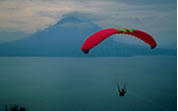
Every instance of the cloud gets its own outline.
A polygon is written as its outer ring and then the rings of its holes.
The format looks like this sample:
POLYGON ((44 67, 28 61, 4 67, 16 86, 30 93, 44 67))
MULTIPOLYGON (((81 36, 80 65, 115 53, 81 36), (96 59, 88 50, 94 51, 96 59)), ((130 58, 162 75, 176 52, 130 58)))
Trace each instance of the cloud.
POLYGON ((136 0, 132 1, 128 0, 0 0, 0 29, 3 30, 18 31, 35 33, 34 32, 40 29, 44 29, 51 24, 55 24, 59 20, 67 13, 74 12, 84 13, 91 18, 95 23, 104 28, 111 27, 132 27, 145 30, 159 36, 158 32, 159 33, 164 33, 166 34, 171 32, 173 37, 168 39, 166 36, 158 37, 157 40, 165 43, 175 43, 176 37, 175 33, 176 27, 176 9, 175 0, 169 1, 171 0, 154 0, 148 1, 136 0))
MULTIPOLYGON (((128 23, 133 20, 136 21, 148 17, 146 16, 151 17, 150 13, 151 13, 151 15, 153 10, 143 10, 145 9, 152 8, 152 6, 148 5, 137 5, 129 4, 129 2, 118 1, 114 0, 109 1, 107 0, 94 0, 90 1, 86 0, 67 0, 69 1, 63 0, 10 0, 2 0, 4 1, 0 1, 0 28, 4 29, 2 28, 13 30, 18 30, 28 32, 34 32, 38 29, 45 28, 48 24, 53 24, 58 21, 61 17, 63 15, 67 13, 77 11, 77 12, 86 13, 90 14, 95 20, 95 22, 103 27, 113 26, 114 25, 115 26, 116 24, 121 25, 120 23, 128 23)), ((159 13, 161 12, 156 12, 159 13)))

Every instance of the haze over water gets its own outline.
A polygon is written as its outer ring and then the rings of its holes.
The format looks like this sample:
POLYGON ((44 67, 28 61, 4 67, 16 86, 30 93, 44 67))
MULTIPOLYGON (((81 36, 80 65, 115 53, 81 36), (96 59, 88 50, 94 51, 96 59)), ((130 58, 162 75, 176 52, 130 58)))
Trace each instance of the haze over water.
POLYGON ((117 110, 126 111, 171 111, 176 110, 177 86, 176 87, 177 79, 177 62, 176 56, 138 56, 134 57, 119 57, 79 58, 58 57, 54 58, 46 57, 0 57, 0 110, 3 110, 3 105, 8 104, 16 104, 21 105, 32 111, 119 111, 117 110), (127 94, 123 97, 119 97, 117 90, 117 83, 119 83, 121 88, 126 84, 127 90, 127 94))

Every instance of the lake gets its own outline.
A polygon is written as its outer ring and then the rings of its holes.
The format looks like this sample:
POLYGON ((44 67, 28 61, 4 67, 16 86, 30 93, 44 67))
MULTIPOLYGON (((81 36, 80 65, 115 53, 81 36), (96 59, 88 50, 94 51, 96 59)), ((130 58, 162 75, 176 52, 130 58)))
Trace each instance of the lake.
POLYGON ((177 111, 177 56, 136 56, 134 57, 96 57, 90 58, 50 57, 0 57, 0 110, 3 110, 3 105, 15 104, 26 107, 30 111, 177 111), (121 89, 126 85, 127 92, 125 96, 119 97, 117 89, 118 83, 121 89))

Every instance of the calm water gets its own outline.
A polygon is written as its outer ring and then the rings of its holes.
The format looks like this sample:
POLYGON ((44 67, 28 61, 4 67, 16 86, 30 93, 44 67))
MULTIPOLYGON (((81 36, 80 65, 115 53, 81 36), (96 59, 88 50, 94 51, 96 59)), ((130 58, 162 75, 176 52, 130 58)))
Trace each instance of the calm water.
POLYGON ((17 104, 25 107, 31 111, 120 111, 176 111, 177 101, 177 61, 176 56, 141 56, 137 57, 100 58, 64 58, 24 57, 0 57, 0 110, 3 110, 3 105, 8 104, 17 104), (126 84, 128 92, 124 97, 118 96, 117 89, 117 83, 119 83, 121 88, 126 84))

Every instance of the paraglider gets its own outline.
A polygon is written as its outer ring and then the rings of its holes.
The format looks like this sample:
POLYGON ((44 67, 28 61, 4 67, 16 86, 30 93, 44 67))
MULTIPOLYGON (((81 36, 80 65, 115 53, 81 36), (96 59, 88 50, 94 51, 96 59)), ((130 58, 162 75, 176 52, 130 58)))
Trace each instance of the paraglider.
POLYGON ((124 96, 127 92, 126 87, 126 83, 125 83, 123 88, 122 89, 121 91, 119 84, 117 84, 118 92, 119 96, 124 96))
POLYGON ((137 38, 142 40, 149 45, 151 45, 149 46, 153 49, 155 48, 157 44, 153 37, 147 33, 139 30, 127 28, 107 28, 109 29, 104 29, 95 33, 89 37, 88 36, 87 40, 85 40, 81 48, 82 51, 86 54, 88 53, 90 49, 91 49, 100 43, 104 40, 112 35, 117 34, 126 34, 131 35, 137 38))

